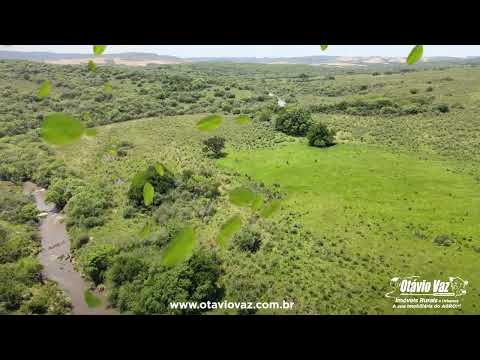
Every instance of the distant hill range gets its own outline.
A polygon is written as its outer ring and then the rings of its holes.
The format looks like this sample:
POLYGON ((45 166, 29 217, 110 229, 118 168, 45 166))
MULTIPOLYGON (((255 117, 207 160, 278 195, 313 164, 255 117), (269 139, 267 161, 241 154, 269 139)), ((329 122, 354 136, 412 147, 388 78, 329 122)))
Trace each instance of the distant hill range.
MULTIPOLYGON (((405 63, 405 58, 397 57, 381 57, 377 56, 363 57, 317 56, 274 58, 236 57, 213 57, 181 58, 173 56, 164 55, 160 55, 152 53, 130 53, 108 54, 95 58, 91 55, 87 54, 66 54, 47 52, 0 51, 0 60, 24 60, 37 61, 55 64, 82 64, 87 62, 92 59, 98 64, 112 64, 132 66, 145 66, 151 64, 155 65, 176 64, 199 62, 217 62, 240 63, 269 64, 293 64, 337 66, 342 67, 380 65, 392 65, 405 63)), ((469 57, 465 58, 447 57, 429 57, 421 60, 425 63, 454 63, 458 64, 467 63, 480 63, 480 57, 469 57)))
POLYGON ((91 60, 98 64, 112 64, 136 66, 145 66, 149 64, 157 64, 161 65, 166 64, 178 64, 188 62, 185 60, 177 57, 164 55, 159 55, 152 53, 131 53, 109 54, 105 54, 100 57, 94 57, 93 55, 85 54, 67 54, 47 52, 31 52, 9 51, 0 51, 0 60, 23 60, 36 61, 57 64, 79 64, 86 63, 91 60))

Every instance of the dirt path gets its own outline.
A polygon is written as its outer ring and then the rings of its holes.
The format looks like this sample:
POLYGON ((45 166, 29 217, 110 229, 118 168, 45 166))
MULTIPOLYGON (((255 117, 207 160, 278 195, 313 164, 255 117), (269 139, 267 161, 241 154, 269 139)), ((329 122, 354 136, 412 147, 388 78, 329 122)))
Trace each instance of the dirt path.
POLYGON ((95 308, 89 308, 85 301, 84 296, 85 291, 89 289, 88 284, 74 268, 70 258, 70 243, 66 227, 61 216, 57 213, 53 204, 45 204, 46 191, 31 182, 26 182, 24 185, 24 192, 33 195, 38 209, 43 215, 41 219, 40 226, 42 249, 39 255, 40 262, 43 266, 43 273, 45 277, 55 282, 67 293, 71 300, 73 308, 73 315, 115 315, 115 311, 107 307, 106 297, 101 294, 93 293, 102 300, 102 304, 95 308))

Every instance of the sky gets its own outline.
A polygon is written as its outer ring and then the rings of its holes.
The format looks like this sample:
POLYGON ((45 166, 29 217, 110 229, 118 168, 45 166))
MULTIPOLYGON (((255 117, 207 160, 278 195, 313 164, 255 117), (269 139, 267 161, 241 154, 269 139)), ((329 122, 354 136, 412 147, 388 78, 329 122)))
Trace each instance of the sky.
MULTIPOLYGON (((320 51, 319 45, 110 45, 107 49, 107 53, 136 52, 145 52, 182 57, 293 57, 319 55, 346 56, 373 56, 406 57, 413 45, 332 45, 324 52, 320 51)), ((452 56, 457 57, 480 56, 480 45, 425 45, 424 57, 439 56, 452 56)), ((83 53, 88 54, 92 53, 91 45, 16 45, 10 46, 0 45, 0 50, 21 51, 44 51, 62 53, 83 53)))

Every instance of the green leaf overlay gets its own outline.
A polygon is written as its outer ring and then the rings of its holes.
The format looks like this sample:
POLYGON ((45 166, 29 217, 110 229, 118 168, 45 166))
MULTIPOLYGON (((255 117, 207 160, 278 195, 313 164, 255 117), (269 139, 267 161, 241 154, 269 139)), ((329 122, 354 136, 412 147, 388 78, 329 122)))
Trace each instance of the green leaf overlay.
POLYGON ((101 56, 105 50, 107 46, 108 45, 93 45, 93 52, 95 56, 101 56))
POLYGON ((53 113, 46 116, 41 127, 41 137, 48 143, 52 145, 64 145, 72 143, 81 138, 85 131, 85 126, 80 121, 69 115, 64 113, 53 113))
POLYGON ((143 190, 144 203, 146 206, 150 206, 152 204, 154 196, 154 189, 152 185, 148 182, 146 183, 145 184, 143 190))
POLYGON ((422 57, 423 55, 423 45, 416 45, 411 51, 407 59, 407 64, 412 65, 419 61, 422 57))

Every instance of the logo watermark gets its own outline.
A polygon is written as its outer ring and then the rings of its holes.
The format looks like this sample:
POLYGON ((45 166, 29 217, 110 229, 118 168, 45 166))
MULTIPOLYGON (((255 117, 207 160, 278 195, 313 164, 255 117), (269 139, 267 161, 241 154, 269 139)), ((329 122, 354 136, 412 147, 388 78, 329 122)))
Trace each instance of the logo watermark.
POLYGON ((428 280, 424 279, 419 276, 412 276, 408 277, 395 277, 390 280, 390 285, 392 289, 384 296, 394 299, 392 309, 461 309, 461 298, 467 294, 466 289, 469 282, 459 277, 449 277, 445 279, 438 279, 428 280))

